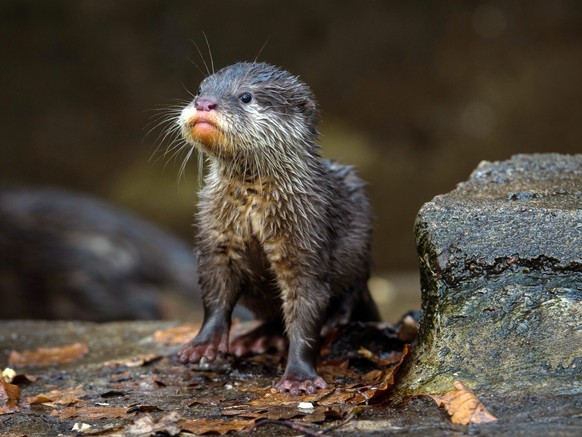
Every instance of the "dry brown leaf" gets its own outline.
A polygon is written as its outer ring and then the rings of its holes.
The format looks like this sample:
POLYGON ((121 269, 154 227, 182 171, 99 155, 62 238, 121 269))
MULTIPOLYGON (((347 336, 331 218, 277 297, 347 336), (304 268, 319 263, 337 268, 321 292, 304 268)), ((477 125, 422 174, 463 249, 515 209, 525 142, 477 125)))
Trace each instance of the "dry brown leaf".
POLYGON ((251 418, 255 419, 263 414, 268 409, 259 407, 246 405, 235 405, 221 408, 221 415, 229 417, 233 417, 237 416, 241 418, 251 418))
POLYGON ((199 324, 186 323, 182 325, 162 330, 156 331, 153 336, 155 341, 167 345, 183 344, 189 341, 197 334, 199 330, 201 325, 199 324))
POLYGON ((142 354, 140 355, 135 355, 125 358, 107 361, 102 365, 109 367, 140 367, 152 363, 164 357, 158 354, 142 354))
MULTIPOLYGON (((405 345, 397 363, 390 365, 387 369, 373 371, 359 378, 355 373, 342 367, 332 367, 323 366, 317 367, 328 381, 336 378, 329 378, 328 371, 339 375, 361 381, 349 386, 332 386, 330 383, 327 389, 319 390, 315 395, 301 395, 300 402, 310 402, 322 406, 330 406, 336 404, 360 404, 365 403, 372 399, 383 395, 394 385, 394 377, 398 369, 410 351, 410 345, 405 345)), ((238 387, 239 390, 256 393, 259 397, 248 402, 249 406, 257 408, 270 408, 284 406, 293 410, 293 406, 298 403, 297 399, 284 393, 279 393, 272 387, 267 388, 254 386, 243 386, 238 387)))
POLYGON ((217 420, 211 420, 204 418, 200 419, 188 420, 180 420, 178 423, 182 430, 190 432, 199 435, 209 433, 225 434, 232 431, 241 431, 252 426, 256 422, 252 419, 217 420))
POLYGON ((50 406, 62 405, 69 406, 73 405, 81 401, 81 397, 87 394, 83 389, 81 385, 76 387, 63 390, 55 390, 35 396, 27 398, 27 402, 31 405, 42 404, 46 404, 50 406))
POLYGON ((336 390, 328 394, 322 398, 317 401, 319 405, 328 406, 339 404, 348 404, 358 403, 358 400, 366 400, 356 392, 352 390, 348 390, 344 388, 337 388, 336 390))
POLYGON ((455 390, 439 395, 429 395, 440 407, 444 407, 450 416, 453 423, 465 425, 491 422, 498 419, 488 411, 480 400, 459 381, 453 383, 455 390))
POLYGON ((373 362, 379 366, 389 366, 395 364, 399 364, 402 358, 402 352, 395 351, 388 354, 384 357, 375 356, 369 359, 373 362))
POLYGON ((0 415, 5 414, 9 414, 20 411, 19 402, 20 404, 20 388, 13 384, 6 382, 0 378, 0 415))
MULTIPOLYGON (((363 388, 359 390, 360 394, 367 400, 378 397, 386 393, 394 384, 394 376, 406 357, 407 357, 411 349, 409 345, 404 345, 404 347, 399 361, 393 365, 385 369, 372 371, 363 376, 362 380, 366 384, 363 388)), ((354 387, 361 386, 361 383, 353 386, 354 387)), ((358 402, 362 402, 359 399, 358 402)))
POLYGON ((13 366, 28 367, 41 367, 71 363, 79 360, 85 356, 89 351, 88 345, 82 343, 76 343, 59 347, 47 348, 42 347, 35 350, 19 352, 17 351, 11 351, 8 360, 9 365, 13 366))
POLYGON ((343 391, 339 388, 309 396, 291 397, 287 394, 282 394, 263 388, 260 393, 262 397, 250 401, 246 404, 229 406, 221 408, 221 414, 225 416, 259 420, 259 419, 282 420, 296 419, 307 422, 322 422, 331 417, 341 417, 345 412, 349 412, 356 407, 346 405, 346 401, 351 401, 358 393, 343 391), (313 408, 299 408, 300 402, 312 403, 313 408))
POLYGON ((317 367, 318 372, 325 380, 329 380, 333 381, 339 378, 347 378, 353 380, 359 379, 359 377, 353 370, 349 369, 349 360, 342 360, 340 361, 334 361, 330 362, 326 361, 317 367))
POLYGON ((380 357, 376 355, 371 351, 361 346, 357 353, 362 357, 380 366, 387 366, 399 363, 402 357, 402 353, 395 351, 389 354, 384 358, 380 357))
POLYGON ((102 419, 106 418, 110 419, 115 418, 122 418, 127 416, 127 408, 125 407, 101 406, 82 405, 78 406, 68 406, 57 410, 53 410, 50 415, 65 419, 77 418, 82 421, 89 421, 102 419))

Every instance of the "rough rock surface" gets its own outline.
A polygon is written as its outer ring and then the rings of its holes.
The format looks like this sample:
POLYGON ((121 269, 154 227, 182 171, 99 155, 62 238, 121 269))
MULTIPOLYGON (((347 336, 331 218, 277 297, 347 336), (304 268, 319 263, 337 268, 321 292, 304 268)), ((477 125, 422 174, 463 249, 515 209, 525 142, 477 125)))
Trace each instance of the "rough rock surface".
POLYGON ((421 269, 423 312, 419 342, 399 387, 401 391, 435 393, 445 391, 456 378, 474 387, 479 387, 498 394, 519 393, 566 395, 582 394, 582 155, 543 154, 539 155, 518 155, 505 162, 482 162, 467 181, 448 194, 438 196, 423 206, 418 215, 415 228, 421 269))

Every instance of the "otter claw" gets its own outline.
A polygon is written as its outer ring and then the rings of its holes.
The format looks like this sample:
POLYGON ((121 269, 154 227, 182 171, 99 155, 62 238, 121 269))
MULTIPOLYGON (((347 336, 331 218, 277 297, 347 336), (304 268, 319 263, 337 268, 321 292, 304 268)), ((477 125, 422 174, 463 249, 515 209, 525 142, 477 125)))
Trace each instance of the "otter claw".
POLYGON ((325 382, 321 377, 317 377, 312 379, 296 380, 289 378, 284 376, 276 385, 278 392, 283 393, 288 392, 290 395, 297 396, 305 392, 305 394, 315 394, 318 389, 323 389, 327 388, 327 384, 325 382))
POLYGON ((209 362, 215 361, 217 357, 226 353, 226 349, 220 345, 217 345, 213 343, 206 343, 200 344, 186 343, 177 353, 179 362, 182 364, 195 364, 199 363, 203 364, 209 362))

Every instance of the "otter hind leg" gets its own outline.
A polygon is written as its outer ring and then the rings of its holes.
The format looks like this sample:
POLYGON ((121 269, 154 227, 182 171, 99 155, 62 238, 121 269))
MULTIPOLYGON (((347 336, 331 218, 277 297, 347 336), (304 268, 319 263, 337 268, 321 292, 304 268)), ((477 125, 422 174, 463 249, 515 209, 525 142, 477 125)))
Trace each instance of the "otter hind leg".
POLYGON ((287 345, 287 341, 284 335, 284 328, 281 320, 275 320, 267 321, 248 332, 237 337, 230 342, 230 351, 239 357, 250 353, 264 353, 270 350, 275 350, 280 351, 285 349, 287 345))
POLYGON ((376 322, 381 321, 381 317, 378 309, 376 304, 373 299, 366 284, 362 289, 353 307, 351 317, 351 321, 376 322))

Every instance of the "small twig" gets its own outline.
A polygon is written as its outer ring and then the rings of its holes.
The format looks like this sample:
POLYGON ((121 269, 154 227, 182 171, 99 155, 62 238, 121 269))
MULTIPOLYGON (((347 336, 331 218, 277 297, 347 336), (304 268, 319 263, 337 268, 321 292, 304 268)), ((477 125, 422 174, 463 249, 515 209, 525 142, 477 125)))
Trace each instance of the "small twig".
POLYGON ((249 432, 253 432, 257 427, 266 424, 275 424, 282 425, 297 431, 304 433, 305 435, 317 437, 330 437, 330 435, 325 433, 325 431, 317 431, 289 420, 281 420, 265 419, 261 419, 254 424, 249 430, 249 432))

